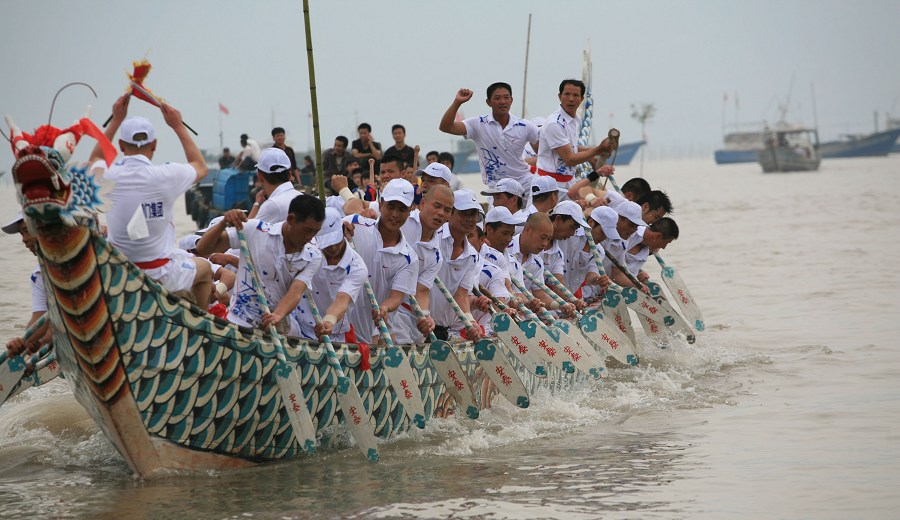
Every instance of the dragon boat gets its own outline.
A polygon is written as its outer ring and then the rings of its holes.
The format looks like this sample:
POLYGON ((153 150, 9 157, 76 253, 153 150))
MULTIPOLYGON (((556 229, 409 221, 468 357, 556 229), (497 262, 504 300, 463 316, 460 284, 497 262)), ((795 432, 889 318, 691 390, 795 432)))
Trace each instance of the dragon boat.
MULTIPOLYGON (((96 218, 75 204, 73 171, 64 167, 77 139, 63 134, 51 146, 31 144, 11 123, 16 160, 12 170, 26 222, 39 241, 39 261, 47 293, 55 356, 75 396, 136 474, 146 478, 172 470, 202 471, 238 468, 298 456, 303 452, 296 439, 275 377, 278 366, 273 338, 261 330, 237 326, 172 293, 144 274, 101 235, 96 218)), ((339 447, 348 443, 343 413, 338 404, 338 378, 328 362, 324 345, 290 338, 284 346, 287 360, 299 374, 306 403, 316 429, 319 447, 339 447)), ((357 386, 377 436, 387 438, 412 426, 385 375, 385 351, 374 348, 366 363, 356 344, 335 345, 342 370, 357 386)), ((436 371, 428 347, 412 346, 408 353, 427 417, 442 417, 454 412, 455 404, 436 371)), ((458 343, 452 348, 474 390, 478 408, 488 407, 496 390, 478 363, 472 343, 458 343)))

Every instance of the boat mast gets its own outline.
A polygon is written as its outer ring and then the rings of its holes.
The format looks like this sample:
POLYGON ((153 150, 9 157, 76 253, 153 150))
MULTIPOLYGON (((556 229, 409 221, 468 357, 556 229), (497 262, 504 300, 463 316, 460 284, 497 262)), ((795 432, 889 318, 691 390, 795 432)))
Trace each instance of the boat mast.
POLYGON ((522 89, 522 106, 521 117, 526 118, 526 97, 527 83, 528 67, 530 43, 530 38, 532 15, 533 14, 529 13, 528 20, 525 60, 523 84, 522 89))
POLYGON ((309 0, 303 0, 303 9, 305 25, 308 65, 309 82, 311 95, 311 102, 315 151, 315 161, 317 173, 317 186, 320 198, 324 202, 326 198, 323 169, 321 144, 319 126, 319 119, 317 103, 314 62, 311 33, 309 6, 309 0))
POLYGON ((818 129, 817 111, 814 87, 814 85, 812 82, 810 85, 813 110, 814 124, 814 128, 818 129))

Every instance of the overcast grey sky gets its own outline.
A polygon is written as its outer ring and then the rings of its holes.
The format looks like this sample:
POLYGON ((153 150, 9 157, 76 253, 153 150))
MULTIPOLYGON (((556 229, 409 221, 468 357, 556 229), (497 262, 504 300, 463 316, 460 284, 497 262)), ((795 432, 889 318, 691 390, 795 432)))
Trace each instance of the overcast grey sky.
MULTIPOLYGON (((467 117, 486 113, 483 90, 494 80, 513 84, 516 113, 520 111, 528 13, 533 14, 526 117, 544 116, 556 109, 558 82, 565 77, 581 77, 582 50, 590 39, 594 64, 595 129, 604 134, 610 123, 622 130, 623 142, 640 139, 640 127, 629 115, 632 103, 653 102, 659 111, 646 129, 654 156, 709 154, 721 141, 724 93, 728 92, 727 122, 777 120, 777 104, 786 102, 791 85, 788 119, 811 124, 813 119, 810 85, 814 83, 820 134, 825 140, 846 132, 872 131, 874 112, 900 114, 900 30, 900 2, 894 1, 589 1, 331 1, 313 0, 311 8, 323 149, 340 133, 354 139, 357 122, 370 122, 376 139, 388 146, 393 122, 406 124, 409 143, 428 149, 450 150, 451 138, 437 131, 438 121, 459 87, 473 88, 477 95, 463 108, 467 117)), ((268 138, 272 124, 287 127, 289 141, 300 151, 311 142, 310 108, 302 1, 186 1, 124 2, 81 0, 6 3, 0 25, 3 79, 0 83, 0 113, 9 114, 28 131, 45 122, 56 89, 71 81, 90 82, 100 97, 95 101, 86 89, 71 88, 59 96, 52 123, 61 128, 79 117, 87 103, 94 105, 93 120, 102 124, 114 99, 123 91, 131 62, 147 55, 154 67, 145 84, 183 112, 185 120, 199 132, 198 143, 202 148, 218 148, 218 101, 228 107, 230 115, 222 117, 226 146, 236 147, 242 131, 262 141, 268 138)), ((159 159, 181 160, 180 148, 170 131, 160 131, 159 159)), ((131 112, 151 117, 159 130, 164 124, 156 108, 133 99, 131 112)), ((7 145, 0 151, 0 170, 8 170, 13 158, 7 145)))

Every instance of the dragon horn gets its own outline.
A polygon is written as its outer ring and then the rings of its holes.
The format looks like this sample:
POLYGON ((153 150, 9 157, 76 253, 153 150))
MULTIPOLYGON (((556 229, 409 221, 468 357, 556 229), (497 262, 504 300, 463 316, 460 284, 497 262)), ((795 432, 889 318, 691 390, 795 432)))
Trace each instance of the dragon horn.
POLYGON ((4 116, 6 123, 10 130, 10 134, 15 152, 23 149, 30 144, 23 138, 21 130, 17 127, 10 115, 4 116))

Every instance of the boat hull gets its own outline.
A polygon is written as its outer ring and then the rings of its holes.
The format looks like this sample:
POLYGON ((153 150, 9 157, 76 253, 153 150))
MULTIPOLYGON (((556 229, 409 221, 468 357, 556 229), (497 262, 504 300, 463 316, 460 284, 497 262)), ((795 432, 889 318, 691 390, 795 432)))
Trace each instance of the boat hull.
POLYGON ((716 164, 725 164, 748 163, 757 162, 760 151, 759 149, 740 150, 722 150, 714 150, 714 157, 716 164))
MULTIPOLYGON (((150 477, 172 470, 217 470, 237 468, 301 455, 274 375, 278 365, 270 338, 258 330, 237 327, 168 292, 132 264, 98 234, 83 227, 60 227, 52 233, 38 233, 58 361, 77 398, 138 476, 150 477)), ((306 401, 318 433, 321 447, 338 446, 346 442, 336 392, 337 376, 328 365, 325 347, 291 339, 286 346, 288 360, 298 368, 306 401)), ((360 369, 361 354, 346 344, 337 350, 344 372, 357 384, 378 436, 389 437, 411 426, 382 369, 383 354, 374 348, 369 371, 360 369)), ((453 413, 454 404, 423 349, 410 349, 410 359, 429 418, 453 413)), ((466 373, 475 384, 479 408, 489 406, 493 387, 480 371, 471 346, 455 347, 466 373)))
POLYGON ((808 171, 814 171, 818 170, 820 163, 819 157, 814 154, 810 157, 805 154, 801 154, 797 153, 792 150, 779 147, 769 147, 758 153, 758 161, 760 165, 765 173, 808 171))
POLYGON ((847 141, 835 141, 822 143, 819 148, 819 153, 822 158, 846 158, 876 156, 885 156, 892 152, 900 134, 900 128, 896 128, 891 130, 873 133, 861 138, 847 141))

